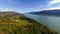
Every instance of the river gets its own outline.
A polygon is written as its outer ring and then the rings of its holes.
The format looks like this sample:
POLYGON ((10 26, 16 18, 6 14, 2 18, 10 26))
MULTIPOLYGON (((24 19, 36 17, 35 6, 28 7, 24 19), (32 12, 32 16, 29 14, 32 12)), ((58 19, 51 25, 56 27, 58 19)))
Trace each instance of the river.
POLYGON ((48 27, 48 28, 57 32, 60 33, 60 17, 56 16, 50 16, 42 15, 38 15, 28 14, 24 14, 25 16, 35 20, 40 23, 43 24, 43 25, 48 27))

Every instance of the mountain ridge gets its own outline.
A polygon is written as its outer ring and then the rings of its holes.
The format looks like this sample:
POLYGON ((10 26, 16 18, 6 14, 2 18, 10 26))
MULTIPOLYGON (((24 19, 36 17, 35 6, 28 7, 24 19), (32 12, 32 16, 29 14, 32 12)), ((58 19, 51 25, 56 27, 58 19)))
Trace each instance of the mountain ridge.
POLYGON ((45 10, 37 12, 30 12, 29 14, 41 15, 47 15, 56 16, 60 16, 60 10, 59 9, 57 10, 45 10))

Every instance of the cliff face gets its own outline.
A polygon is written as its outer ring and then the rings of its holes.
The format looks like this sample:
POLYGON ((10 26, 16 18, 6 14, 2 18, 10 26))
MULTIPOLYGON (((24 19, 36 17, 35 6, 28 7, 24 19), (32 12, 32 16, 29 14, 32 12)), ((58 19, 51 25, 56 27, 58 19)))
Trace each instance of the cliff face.
POLYGON ((0 12, 0 34, 59 34, 50 30, 49 31, 49 27, 48 29, 46 26, 44 26, 41 24, 37 22, 32 19, 26 17, 22 14, 21 14, 14 12, 0 12))

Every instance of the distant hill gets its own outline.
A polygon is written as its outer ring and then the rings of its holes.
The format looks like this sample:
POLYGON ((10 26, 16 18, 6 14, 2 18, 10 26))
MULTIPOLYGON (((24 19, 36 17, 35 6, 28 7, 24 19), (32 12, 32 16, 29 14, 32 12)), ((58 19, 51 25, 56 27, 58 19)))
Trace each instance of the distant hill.
POLYGON ((32 12, 29 14, 41 15, 47 15, 56 16, 60 16, 60 10, 59 9, 57 10, 45 10, 36 12, 32 12))
POLYGON ((32 19, 25 17, 24 14, 13 12, 0 12, 0 34, 58 34, 58 33, 51 30, 46 26, 44 26, 41 24, 32 19))

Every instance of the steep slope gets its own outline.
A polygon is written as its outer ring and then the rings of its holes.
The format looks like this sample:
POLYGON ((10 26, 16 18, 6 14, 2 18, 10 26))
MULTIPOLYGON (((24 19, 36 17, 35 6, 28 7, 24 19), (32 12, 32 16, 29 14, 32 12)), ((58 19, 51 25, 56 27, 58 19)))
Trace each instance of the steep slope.
POLYGON ((30 14, 42 15, 47 15, 56 16, 60 16, 60 10, 59 9, 57 10, 45 10, 37 12, 31 12, 30 14))
POLYGON ((51 30, 49 30, 49 28, 45 26, 44 26, 41 24, 32 19, 26 17, 22 14, 21 14, 14 12, 0 12, 0 34, 58 34, 58 33, 51 30))

